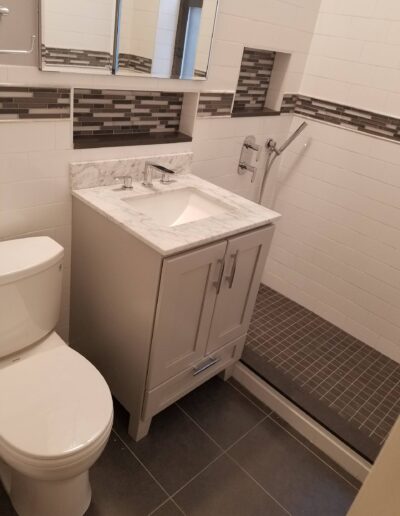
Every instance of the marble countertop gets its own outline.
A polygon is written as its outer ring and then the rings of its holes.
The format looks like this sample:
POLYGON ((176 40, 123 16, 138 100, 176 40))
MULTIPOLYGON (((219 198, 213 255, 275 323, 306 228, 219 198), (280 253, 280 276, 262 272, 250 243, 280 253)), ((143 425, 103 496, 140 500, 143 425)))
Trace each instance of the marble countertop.
POLYGON ((281 217, 278 213, 261 206, 191 174, 179 174, 176 181, 168 185, 164 185, 155 179, 153 188, 144 187, 140 182, 133 182, 133 190, 123 190, 117 185, 105 186, 73 190, 72 195, 92 208, 157 251, 164 256, 168 256, 271 223, 281 217), (124 201, 124 199, 164 193, 183 188, 194 188, 206 195, 225 204, 227 209, 224 213, 173 227, 161 226, 149 216, 141 213, 124 201))

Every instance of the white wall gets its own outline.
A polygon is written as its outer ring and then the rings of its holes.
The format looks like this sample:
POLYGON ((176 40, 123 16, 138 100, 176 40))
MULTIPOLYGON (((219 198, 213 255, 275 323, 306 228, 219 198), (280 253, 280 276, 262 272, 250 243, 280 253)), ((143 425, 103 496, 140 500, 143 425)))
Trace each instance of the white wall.
POLYGON ((204 0, 203 3, 198 41, 197 47, 195 69, 206 71, 209 58, 214 26, 214 22, 217 8, 217 0, 204 0))
POLYGON ((42 0, 41 8, 42 16, 42 41, 46 46, 59 48, 92 50, 112 53, 115 18, 115 0, 42 0))
POLYGON ((179 13, 180 1, 178 0, 160 0, 158 17, 156 25, 155 44, 152 68, 152 74, 160 76, 169 77, 171 76, 173 62, 175 42, 175 36, 179 13))
POLYGON ((367 109, 400 116, 400 3, 396 0, 322 0, 320 13, 318 19, 302 86, 303 93, 321 97, 367 109))
MULTIPOLYGON (((379 350, 400 362, 400 148, 398 144, 316 122, 309 122, 309 129, 285 152, 277 183, 273 178, 268 188, 276 194, 275 208, 283 214, 273 245, 264 280, 268 284, 379 350), (304 149, 306 141, 310 147, 304 149)), ((321 7, 300 93, 400 117, 400 5, 397 0, 322 0, 321 7)), ((291 131, 303 120, 293 119, 291 131)))
POLYGON ((121 16, 120 39, 119 49, 121 53, 125 53, 132 54, 152 59, 154 53, 155 41, 160 0, 124 0, 122 3, 121 16))

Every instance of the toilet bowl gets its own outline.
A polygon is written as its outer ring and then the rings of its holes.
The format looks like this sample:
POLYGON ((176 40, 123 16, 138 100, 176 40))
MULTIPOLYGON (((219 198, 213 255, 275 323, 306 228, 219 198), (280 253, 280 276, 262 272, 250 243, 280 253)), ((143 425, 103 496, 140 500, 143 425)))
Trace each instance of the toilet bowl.
POLYGON ((0 478, 19 516, 82 516, 86 511, 92 499, 88 471, 102 453, 110 435, 113 419, 113 408, 111 394, 106 382, 94 366, 65 343, 54 331, 59 311, 61 288, 63 248, 47 237, 37 237, 0 243, 0 478))

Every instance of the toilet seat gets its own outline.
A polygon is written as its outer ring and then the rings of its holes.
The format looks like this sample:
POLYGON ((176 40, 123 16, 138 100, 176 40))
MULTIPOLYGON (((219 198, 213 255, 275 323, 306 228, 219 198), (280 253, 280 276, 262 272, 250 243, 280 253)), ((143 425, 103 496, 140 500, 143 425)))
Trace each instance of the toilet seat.
POLYGON ((56 333, 53 333, 25 355, 21 354, 12 358, 6 366, 0 368, 0 456, 17 468, 54 472, 61 469, 79 467, 86 459, 102 449, 109 436, 113 418, 113 408, 111 395, 107 384, 96 368, 82 356, 66 345, 56 333))

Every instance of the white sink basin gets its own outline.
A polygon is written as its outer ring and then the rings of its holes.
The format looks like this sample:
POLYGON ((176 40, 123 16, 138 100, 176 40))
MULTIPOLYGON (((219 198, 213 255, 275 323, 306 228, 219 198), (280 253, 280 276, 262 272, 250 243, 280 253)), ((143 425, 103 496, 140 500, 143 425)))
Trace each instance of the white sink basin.
POLYGON ((172 227, 196 221, 223 214, 230 210, 228 205, 201 192, 193 188, 183 188, 181 189, 139 197, 133 197, 122 199, 127 203, 136 211, 150 217, 162 226, 172 227))

